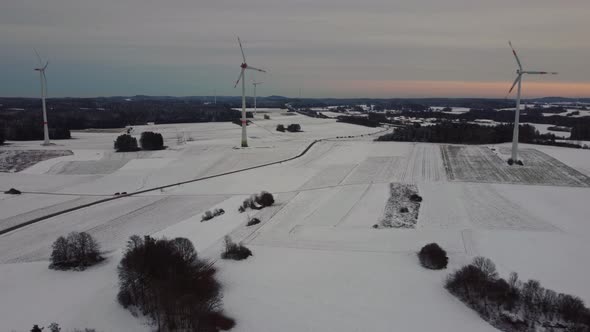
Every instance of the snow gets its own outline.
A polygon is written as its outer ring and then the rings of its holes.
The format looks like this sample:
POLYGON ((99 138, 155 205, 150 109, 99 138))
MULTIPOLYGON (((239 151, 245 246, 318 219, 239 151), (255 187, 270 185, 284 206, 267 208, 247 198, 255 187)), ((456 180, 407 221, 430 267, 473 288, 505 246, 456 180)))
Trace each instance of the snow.
MULTIPOLYGON (((450 107, 451 109, 451 111, 444 112, 444 113, 453 114, 461 114, 466 113, 470 111, 470 108, 460 107, 450 107)), ((442 106, 434 106, 430 108, 434 110, 435 111, 441 111, 446 107, 442 106)))
POLYGON ((0 301, 0 322, 4 331, 29 331, 33 324, 46 326, 53 322, 58 322, 64 330, 72 330, 76 328, 94 328, 105 331, 127 331, 132 332, 146 331, 146 326, 138 319, 120 309, 116 303, 116 296, 118 287, 116 267, 121 255, 117 254, 108 257, 106 262, 82 272, 70 272, 49 270, 46 262, 11 264, 0 264, 0 288, 2 292, 2 301, 0 301))
MULTIPOLYGON (((537 278, 546 287, 580 296, 590 303, 590 292, 585 282, 590 271, 583 262, 590 247, 589 203, 590 150, 583 150, 521 144, 526 171, 510 171, 497 154, 505 155, 510 144, 495 145, 496 153, 486 146, 457 146, 459 154, 447 154, 439 144, 375 142, 367 135, 380 130, 298 115, 284 115, 284 110, 261 110, 248 130, 250 147, 238 150, 240 127, 230 123, 174 124, 135 127, 134 134, 149 128, 163 134, 168 150, 120 154, 112 152, 112 142, 118 132, 73 132, 74 138, 47 149, 72 150, 74 155, 41 162, 19 173, 0 173, 0 187, 42 192, 17 196, 0 195, 0 229, 84 202, 110 197, 114 192, 139 190, 294 157, 315 139, 330 138, 315 144, 303 157, 288 162, 122 198, 51 218, 0 236, 0 324, 4 330, 28 331, 33 324, 46 325, 56 320, 65 329, 89 327, 104 331, 144 331, 149 329, 141 318, 134 317, 116 303, 117 282, 116 267, 128 237, 132 234, 190 238, 201 257, 215 261, 224 290, 224 311, 238 322, 234 331, 497 331, 443 288, 445 275, 481 254, 494 260, 503 276, 514 270, 524 278, 537 278), (109 259, 101 264, 82 272, 64 272, 48 270, 49 246, 58 237, 72 231, 88 231, 98 240, 109 259), (372 229, 383 218, 391 182, 415 185, 423 199, 415 229, 372 229), (437 242, 449 253, 450 265, 446 271, 423 270, 415 253, 429 242, 437 242), (249 247, 255 256, 240 262, 219 260, 224 235, 249 247), (275 205, 260 210, 236 211, 244 198, 266 189, 275 195, 275 205), (278 124, 300 123, 303 133, 279 133, 274 130, 278 124), (203 212, 223 207, 225 214, 201 223, 203 212), (246 227, 248 217, 259 217, 261 224, 246 227), (263 120, 261 111, 270 112, 271 120, 263 120), (343 140, 334 137, 354 135, 359 138, 343 140), (185 142, 177 139, 179 134, 194 140, 185 142)), ((39 149, 38 142, 11 142, 11 149, 39 149)))
POLYGON ((446 272, 423 271, 414 267, 418 264, 414 254, 402 254, 338 251, 329 251, 252 246, 254 257, 244 262, 223 262, 220 266, 222 280, 226 287, 225 303, 226 310, 234 315, 237 320, 235 331, 387 331, 395 330, 406 331, 456 331, 460 328, 465 331, 497 331, 440 287, 446 272))
POLYGON ((336 117, 340 116, 346 115, 346 113, 342 113, 327 111, 322 111, 321 113, 326 116, 334 118, 338 118, 336 117))
POLYGON ((534 126, 537 131, 541 134, 552 134, 560 138, 567 138, 571 137, 569 132, 559 131, 554 131, 547 129, 550 127, 554 127, 555 125, 546 124, 528 123, 524 123, 522 124, 526 124, 534 126))

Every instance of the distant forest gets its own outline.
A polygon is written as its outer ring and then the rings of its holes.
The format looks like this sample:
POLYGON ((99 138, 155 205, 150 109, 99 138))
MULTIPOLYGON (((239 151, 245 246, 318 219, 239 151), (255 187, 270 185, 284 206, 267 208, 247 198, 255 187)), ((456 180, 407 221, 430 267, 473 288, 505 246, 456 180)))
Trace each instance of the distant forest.
MULTIPOLYGON (((422 142, 444 143, 467 144, 494 144, 508 142, 512 141, 513 128, 513 124, 502 124, 494 126, 487 126, 462 122, 461 123, 445 121, 435 125, 423 126, 418 125, 414 126, 407 126, 394 129, 392 133, 386 134, 377 138, 376 141, 399 141, 422 142)), ((519 141, 523 143, 580 147, 573 144, 555 142, 556 137, 552 134, 540 134, 532 125, 519 125, 519 141)))
MULTIPOLYGON (((578 117, 557 115, 545 116, 541 113, 561 113, 567 110, 560 107, 548 108, 550 109, 540 108, 532 108, 523 110, 520 116, 520 121, 524 123, 527 122, 531 123, 548 124, 564 127, 573 127, 571 139, 580 140, 590 140, 590 117, 578 117)), ((420 118, 434 118, 442 120, 458 120, 473 121, 477 119, 489 119, 497 122, 512 123, 514 120, 514 111, 510 110, 476 109, 471 109, 470 111, 460 114, 454 114, 441 112, 421 111, 404 111, 393 113, 392 111, 388 116, 402 116, 420 118)))
MULTIPOLYGON (((66 98, 49 98, 47 103, 51 139, 62 139, 71 137, 69 131, 90 128, 120 128, 130 125, 140 125, 148 122, 161 123, 217 122, 228 121, 238 121, 240 117, 239 112, 231 109, 241 107, 241 97, 218 96, 216 105, 212 103, 213 97, 191 97, 136 96, 132 97, 66 98)), ((367 98, 347 99, 322 98, 312 99, 288 98, 280 96, 258 97, 257 102, 259 107, 283 108, 288 107, 308 116, 325 117, 316 111, 305 111, 305 107, 316 107, 341 105, 342 110, 351 107, 362 112, 361 104, 373 105, 374 110, 379 111, 397 108, 397 112, 387 111, 389 117, 402 116, 420 118, 435 118, 442 120, 464 120, 487 119, 511 124, 515 113, 511 110, 498 111, 497 109, 513 107, 514 101, 503 99, 468 98, 371 99, 367 98), (431 106, 463 107, 470 108, 469 112, 458 114, 431 111, 431 106)), ((0 141, 3 136, 7 140, 39 140, 43 138, 41 105, 39 98, 0 98, 0 141)), ((545 116, 541 113, 559 113, 566 112, 566 108, 558 107, 550 108, 531 108, 523 110, 520 121, 573 128, 571 132, 571 139, 580 140, 590 140, 590 117, 573 117, 575 112, 568 113, 569 116, 557 115, 545 116)), ((384 113, 370 112, 368 118, 358 117, 339 117, 339 121, 373 127, 382 122, 401 124, 387 118, 384 113)), ((554 97, 523 101, 527 103, 538 102, 568 102, 573 105, 579 100, 554 97)), ((589 103, 590 99, 581 99, 578 101, 589 103)), ((253 100, 247 98, 249 106, 253 100)), ((583 105, 578 109, 586 109, 583 105)))
MULTIPOLYGON (((181 100, 158 100, 144 99, 133 101, 119 100, 97 103, 89 103, 85 100, 67 99, 61 99, 54 101, 48 102, 48 119, 51 139, 65 139, 70 138, 70 130, 77 130, 91 128, 122 128, 128 125, 140 125, 152 122, 159 124, 170 123, 223 122, 238 120, 241 112, 232 109, 226 105, 206 105, 199 101, 181 100)), ((34 103, 27 100, 17 104, 23 109, 10 108, 0 111, 0 130, 6 140, 43 140, 42 113, 38 99, 34 103)), ((248 113, 246 117, 252 117, 252 113, 248 113)))

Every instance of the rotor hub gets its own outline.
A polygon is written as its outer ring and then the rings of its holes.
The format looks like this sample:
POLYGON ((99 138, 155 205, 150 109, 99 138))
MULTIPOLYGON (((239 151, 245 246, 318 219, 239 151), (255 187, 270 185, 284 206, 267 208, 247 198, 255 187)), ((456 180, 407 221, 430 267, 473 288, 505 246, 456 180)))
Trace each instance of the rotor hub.
POLYGON ((246 63, 242 63, 240 67, 243 69, 246 69, 248 67, 246 63))

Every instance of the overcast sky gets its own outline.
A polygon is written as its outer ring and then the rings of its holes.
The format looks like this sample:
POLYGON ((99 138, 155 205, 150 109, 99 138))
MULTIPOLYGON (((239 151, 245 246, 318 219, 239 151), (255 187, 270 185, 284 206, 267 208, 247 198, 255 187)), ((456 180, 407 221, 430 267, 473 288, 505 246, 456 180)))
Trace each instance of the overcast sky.
POLYGON ((266 81, 258 89, 260 95, 297 96, 300 87, 304 97, 390 97, 467 96, 504 97, 513 80, 516 66, 507 42, 511 38, 526 69, 558 71, 560 75, 552 77, 526 77, 523 92, 526 97, 555 95, 590 97, 590 0, 417 0, 409 1, 379 0, 300 0, 296 1, 254 0, 231 1, 219 0, 2 0, 0 4, 0 96, 36 96, 39 92, 38 78, 32 69, 37 63, 32 47, 51 60, 47 72, 50 96, 71 96, 76 97, 144 94, 155 95, 213 95, 238 95, 241 91, 233 88, 241 61, 236 35, 243 39, 248 64, 269 70, 269 74, 256 74, 256 79, 266 81))

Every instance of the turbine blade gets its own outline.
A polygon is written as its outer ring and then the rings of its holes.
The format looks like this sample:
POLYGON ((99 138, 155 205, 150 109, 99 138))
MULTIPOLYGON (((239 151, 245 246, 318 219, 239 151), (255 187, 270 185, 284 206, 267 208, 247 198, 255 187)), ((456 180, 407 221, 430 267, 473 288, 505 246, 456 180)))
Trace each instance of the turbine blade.
POLYGON ((241 79, 242 81, 244 74, 244 69, 242 69, 238 78, 234 86, 234 88, 237 87, 237 86, 241 79))
POLYGON ((44 71, 47 67, 49 63, 49 61, 47 61, 45 65, 44 67, 43 65, 43 69, 44 71))
POLYGON ((257 71, 266 73, 266 71, 264 70, 249 66, 245 69, 255 70, 257 71))
POLYGON ((42 68, 43 65, 42 63, 43 63, 41 58, 39 54, 35 48, 33 49, 38 59, 39 63, 39 64, 42 68))
POLYGON ((556 75, 559 73, 555 72, 551 72, 539 71, 528 71, 524 72, 527 74, 546 75, 556 75))
POLYGON ((239 44, 241 52, 243 59, 243 63, 246 63, 246 60, 245 56, 241 42, 241 41, 239 37, 237 37, 239 44))
POLYGON ((511 43, 511 41, 509 41, 509 44, 511 48, 517 63, 520 69, 521 70, 522 70, 522 66, 518 56, 516 52, 511 43))
POLYGON ((510 94, 518 82, 521 78, 521 75, 518 75, 510 89, 508 93, 508 95, 510 94))

